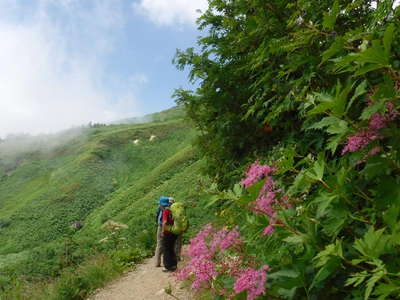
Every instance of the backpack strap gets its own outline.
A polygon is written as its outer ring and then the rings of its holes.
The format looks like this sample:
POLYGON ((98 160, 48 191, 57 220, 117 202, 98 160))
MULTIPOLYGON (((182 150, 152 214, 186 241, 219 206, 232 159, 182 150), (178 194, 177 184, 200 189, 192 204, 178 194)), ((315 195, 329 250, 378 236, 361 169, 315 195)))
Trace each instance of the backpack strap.
POLYGON ((162 217, 163 211, 159 206, 156 213, 156 223, 158 226, 162 225, 162 217))

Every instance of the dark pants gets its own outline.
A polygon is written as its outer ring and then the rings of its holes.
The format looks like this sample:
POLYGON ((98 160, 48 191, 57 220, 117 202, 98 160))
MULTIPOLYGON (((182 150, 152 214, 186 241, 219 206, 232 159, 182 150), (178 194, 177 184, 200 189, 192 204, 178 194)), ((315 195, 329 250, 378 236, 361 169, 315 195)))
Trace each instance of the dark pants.
POLYGON ((170 233, 164 233, 162 243, 163 259, 164 267, 169 270, 173 270, 176 269, 177 265, 177 259, 175 251, 175 244, 177 237, 177 235, 170 233))

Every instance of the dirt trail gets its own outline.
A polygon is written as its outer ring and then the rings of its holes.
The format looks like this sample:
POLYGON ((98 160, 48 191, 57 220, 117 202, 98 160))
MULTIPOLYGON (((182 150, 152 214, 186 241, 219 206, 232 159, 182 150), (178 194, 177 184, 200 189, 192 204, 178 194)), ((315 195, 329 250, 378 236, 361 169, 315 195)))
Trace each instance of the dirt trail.
POLYGON ((151 258, 146 260, 141 264, 136 267, 136 269, 126 274, 122 277, 111 283, 107 286, 99 290, 88 299, 91 300, 164 300, 177 299, 165 293, 165 288, 172 287, 172 293, 180 300, 189 300, 193 298, 187 290, 181 288, 180 284, 176 282, 174 276, 170 273, 163 273, 161 267, 155 268, 153 258, 151 258))

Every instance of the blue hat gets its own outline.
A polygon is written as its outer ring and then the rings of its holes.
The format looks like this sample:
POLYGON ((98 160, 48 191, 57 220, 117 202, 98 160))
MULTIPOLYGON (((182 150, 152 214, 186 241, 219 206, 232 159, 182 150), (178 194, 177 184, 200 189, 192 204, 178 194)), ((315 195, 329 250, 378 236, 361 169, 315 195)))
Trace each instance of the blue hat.
POLYGON ((169 201, 169 197, 166 197, 162 196, 161 198, 160 196, 159 203, 160 205, 164 206, 168 206, 170 205, 169 201))

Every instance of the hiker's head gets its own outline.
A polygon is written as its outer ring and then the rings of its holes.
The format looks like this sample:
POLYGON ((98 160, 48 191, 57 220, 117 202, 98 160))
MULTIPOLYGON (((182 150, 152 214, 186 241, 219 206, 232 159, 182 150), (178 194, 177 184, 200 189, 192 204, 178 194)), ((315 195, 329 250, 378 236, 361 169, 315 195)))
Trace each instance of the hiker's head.
POLYGON ((170 206, 169 197, 162 197, 164 196, 160 197, 159 202, 160 205, 164 207, 166 207, 170 206))
POLYGON ((169 197, 169 202, 171 206, 173 203, 175 203, 175 199, 173 197, 169 197))

